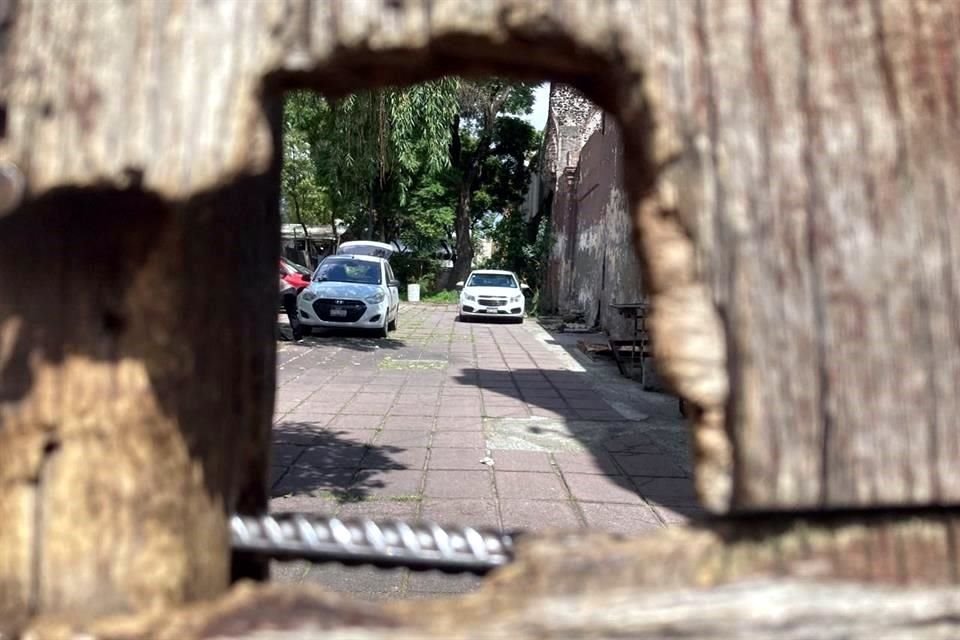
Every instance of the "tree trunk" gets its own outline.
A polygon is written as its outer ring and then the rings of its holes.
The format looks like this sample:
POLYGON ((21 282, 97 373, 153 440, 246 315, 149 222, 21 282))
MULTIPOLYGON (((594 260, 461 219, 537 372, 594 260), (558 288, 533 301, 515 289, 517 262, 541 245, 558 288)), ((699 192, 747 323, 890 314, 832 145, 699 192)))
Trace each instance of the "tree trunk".
POLYGON ((455 246, 455 258, 453 267, 449 274, 445 289, 453 289, 457 282, 465 280, 471 271, 474 254, 474 249, 472 241, 472 227, 471 194, 469 185, 463 185, 458 199, 455 222, 456 239, 455 246))

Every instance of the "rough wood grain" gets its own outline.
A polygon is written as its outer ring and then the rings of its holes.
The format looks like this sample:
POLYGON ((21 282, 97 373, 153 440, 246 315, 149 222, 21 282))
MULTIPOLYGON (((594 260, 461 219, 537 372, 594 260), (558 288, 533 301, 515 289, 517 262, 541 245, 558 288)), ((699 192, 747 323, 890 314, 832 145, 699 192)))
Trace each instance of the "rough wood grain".
POLYGON ((276 291, 275 270, 270 267, 278 249, 276 206, 263 200, 261 179, 249 179, 174 207, 141 190, 61 190, 35 200, 19 212, 0 219, 0 507, 0 604, 21 610, 99 613, 176 604, 216 594, 227 586, 230 568, 224 515, 237 507, 263 510, 273 390, 273 309, 260 301, 276 291), (259 233, 251 242, 239 239, 253 228, 259 233), (239 276, 246 287, 233 286, 239 276), (203 286, 193 286, 201 273, 203 286))
MULTIPOLYGON (((957 381, 960 370, 957 192, 958 5, 948 0, 817 2, 438 0, 48 2, 19 0, 0 19, 0 161, 23 171, 26 200, 0 220, 0 408, 2 445, 0 527, 0 597, 18 611, 120 610, 205 596, 224 587, 226 561, 222 516, 263 471, 272 375, 269 318, 274 302, 275 214, 260 212, 276 157, 263 99, 290 87, 311 87, 335 93, 456 73, 548 77, 574 84, 616 115, 622 123, 637 233, 656 311, 652 321, 659 365, 693 407, 700 496, 714 511, 956 503, 960 496, 957 381), (37 236, 43 239, 42 262, 58 275, 28 285, 26 261, 37 236), (215 264, 218 287, 191 277, 189 267, 215 264), (134 276, 118 304, 108 293, 128 265, 134 276)), ((867 546, 897 566, 920 561, 883 536, 867 546)))
POLYGON ((851 518, 743 522, 722 522, 627 539, 601 534, 555 534, 521 544, 518 563, 495 573, 478 592, 452 599, 420 600, 377 605, 356 602, 319 589, 241 585, 219 601, 187 608, 178 613, 107 618, 89 626, 62 620, 36 620, 32 631, 42 638, 80 638, 85 633, 109 640, 149 637, 160 640, 223 637, 292 639, 310 637, 355 638, 650 638, 679 637, 730 638, 946 638, 956 634, 960 600, 954 577, 932 570, 936 565, 956 568, 957 561, 943 534, 956 516, 947 514, 924 516, 887 515, 859 522, 851 518), (877 575, 871 552, 877 534, 925 552, 922 562, 877 575), (940 576, 926 583, 919 576, 940 576))

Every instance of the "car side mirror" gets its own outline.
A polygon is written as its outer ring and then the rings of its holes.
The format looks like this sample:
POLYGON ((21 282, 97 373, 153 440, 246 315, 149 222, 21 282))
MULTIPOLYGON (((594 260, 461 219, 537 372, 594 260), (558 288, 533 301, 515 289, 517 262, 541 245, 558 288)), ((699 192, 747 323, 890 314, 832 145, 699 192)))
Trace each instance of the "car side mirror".
POLYGON ((400 285, 400 281, 396 279, 390 281, 389 286, 394 287, 399 287, 400 285))
POLYGON ((522 290, 530 290, 530 289, 529 285, 525 284, 521 284, 520 286, 522 290))
POLYGON ((465 284, 464 281, 458 281, 455 286, 457 287, 455 288, 461 289, 463 288, 465 284))

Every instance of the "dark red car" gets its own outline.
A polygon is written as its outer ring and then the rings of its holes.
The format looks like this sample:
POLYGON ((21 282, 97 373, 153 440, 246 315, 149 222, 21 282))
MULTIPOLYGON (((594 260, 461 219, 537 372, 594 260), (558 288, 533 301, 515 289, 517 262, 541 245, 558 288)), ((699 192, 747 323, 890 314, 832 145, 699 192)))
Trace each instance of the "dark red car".
POLYGON ((280 258, 280 277, 289 284, 295 288, 298 294, 309 285, 312 274, 307 268, 292 262, 285 258, 280 258))

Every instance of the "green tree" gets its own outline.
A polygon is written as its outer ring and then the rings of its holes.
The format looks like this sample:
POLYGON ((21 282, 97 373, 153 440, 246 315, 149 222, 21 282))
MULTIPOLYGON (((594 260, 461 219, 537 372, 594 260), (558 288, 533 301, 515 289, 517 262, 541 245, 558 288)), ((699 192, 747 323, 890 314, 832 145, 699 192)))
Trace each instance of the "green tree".
MULTIPOLYGON (((531 113, 533 107, 535 83, 521 83, 495 78, 484 81, 463 81, 459 88, 459 111, 451 123, 450 162, 456 173, 456 198, 454 228, 455 242, 455 258, 453 268, 445 284, 445 288, 452 288, 453 284, 465 278, 471 269, 475 252, 474 247, 473 228, 478 219, 497 203, 491 192, 481 189, 485 170, 490 171, 490 159, 497 157, 498 134, 516 125, 507 125, 501 122, 505 117, 531 113)), ((519 193, 525 192, 525 182, 519 193)), ((519 123, 518 119, 512 118, 512 122, 519 123)), ((503 166, 497 162, 493 166, 503 166)))
MULTIPOLYGON (((295 93, 287 101, 288 121, 303 137, 310 149, 315 182, 326 195, 329 207, 349 223, 354 232, 367 238, 390 239, 400 230, 397 211, 405 206, 418 176, 442 170, 449 162, 450 131, 448 125, 458 109, 457 79, 442 79, 403 89, 388 89, 357 93, 332 102, 310 93, 295 93)), ((297 136, 290 136, 291 145, 297 144, 297 136)))

